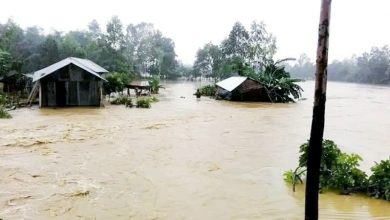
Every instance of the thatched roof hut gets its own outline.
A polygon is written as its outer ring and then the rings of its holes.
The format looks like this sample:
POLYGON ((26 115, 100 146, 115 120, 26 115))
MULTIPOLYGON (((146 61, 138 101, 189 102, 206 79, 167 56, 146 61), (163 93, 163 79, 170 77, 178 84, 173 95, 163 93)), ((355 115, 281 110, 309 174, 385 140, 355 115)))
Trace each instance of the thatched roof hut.
POLYGON ((33 82, 39 82, 39 101, 40 107, 51 106, 99 106, 101 101, 102 91, 102 84, 105 79, 101 76, 104 74, 108 72, 108 71, 90 60, 70 57, 35 72, 33 78, 33 82))
POLYGON ((263 85, 258 81, 248 77, 240 76, 233 76, 217 83, 216 82, 217 90, 217 98, 234 101, 270 101, 269 97, 263 85))

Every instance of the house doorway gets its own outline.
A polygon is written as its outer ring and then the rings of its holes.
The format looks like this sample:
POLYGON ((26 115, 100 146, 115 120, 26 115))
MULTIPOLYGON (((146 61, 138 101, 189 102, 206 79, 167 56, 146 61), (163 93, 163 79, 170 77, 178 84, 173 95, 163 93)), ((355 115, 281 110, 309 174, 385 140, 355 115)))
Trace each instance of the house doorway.
POLYGON ((56 98, 57 106, 65 106, 66 104, 66 86, 65 82, 56 82, 56 98))

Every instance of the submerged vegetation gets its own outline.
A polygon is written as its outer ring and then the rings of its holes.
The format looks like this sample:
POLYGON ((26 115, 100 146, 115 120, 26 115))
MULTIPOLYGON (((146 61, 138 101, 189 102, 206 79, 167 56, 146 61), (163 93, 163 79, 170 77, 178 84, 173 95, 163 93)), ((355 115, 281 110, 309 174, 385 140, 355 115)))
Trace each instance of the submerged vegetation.
MULTIPOLYGON (((158 102, 159 100, 157 97, 153 96, 147 97, 137 97, 135 105, 138 108, 151 108, 151 104, 155 102, 158 102)), ((129 96, 120 95, 120 96, 111 101, 111 104, 116 105, 124 105, 131 108, 134 107, 134 105, 133 98, 132 98, 129 96)))
POLYGON ((390 201, 390 158, 387 160, 383 160, 379 163, 377 163, 371 168, 372 174, 369 178, 368 181, 368 188, 367 190, 369 195, 374 197, 377 198, 384 199, 388 201, 390 201))
POLYGON ((0 106, 0 119, 6 119, 11 118, 11 116, 6 109, 2 106, 0 106))
POLYGON ((208 96, 212 97, 215 96, 216 92, 216 86, 214 85, 206 85, 204 86, 203 86, 199 88, 199 92, 201 96, 208 96))
POLYGON ((141 98, 137 100, 136 105, 137 108, 150 108, 151 106, 151 104, 152 100, 148 98, 141 98))
POLYGON ((127 107, 133 107, 134 105, 131 97, 127 96, 122 96, 124 95, 120 96, 116 98, 112 101, 110 103, 114 105, 125 105, 127 107))
MULTIPOLYGON (((390 159, 383 161, 372 168, 373 174, 368 178, 365 172, 359 169, 359 162, 363 160, 358 154, 349 154, 342 152, 334 142, 330 140, 324 140, 320 166, 320 186, 321 192, 328 190, 335 190, 342 194, 347 195, 354 192, 368 193, 368 195, 390 201, 390 159)), ((293 185, 293 190, 295 190, 295 185, 303 182, 307 167, 308 151, 309 142, 306 142, 300 146, 299 166, 294 170, 288 170, 283 174, 285 181, 293 185)))
POLYGON ((13 117, 8 113, 9 112, 5 109, 8 107, 9 107, 10 101, 9 97, 3 94, 0 94, 0 119, 5 119, 13 117))

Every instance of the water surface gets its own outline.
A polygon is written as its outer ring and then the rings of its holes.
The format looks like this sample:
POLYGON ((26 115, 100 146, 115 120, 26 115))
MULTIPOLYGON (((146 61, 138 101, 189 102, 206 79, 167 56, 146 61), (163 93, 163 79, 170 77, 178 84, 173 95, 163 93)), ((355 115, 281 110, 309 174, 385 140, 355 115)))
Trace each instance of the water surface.
MULTIPOLYGON (((103 108, 20 109, 12 112, 13 119, 0 121, 0 218, 13 219, 187 219, 303 219, 304 199, 304 188, 300 186, 294 194, 281 176, 284 171, 297 166, 299 145, 308 139, 311 121, 313 82, 303 82, 305 100, 290 104, 242 103, 219 101, 203 97, 199 101, 192 95, 200 83, 177 83, 167 82, 165 90, 161 91, 160 102, 154 103, 151 109, 129 109, 122 106, 107 106, 103 108)), ((330 82, 328 88, 325 137, 334 140, 345 151, 360 154, 363 158, 362 167, 367 173, 375 161, 388 158, 390 153, 390 88, 374 86, 338 83, 330 82)), ((322 219, 390 219, 390 203, 358 195, 342 196, 332 193, 320 194, 320 214, 322 219)))

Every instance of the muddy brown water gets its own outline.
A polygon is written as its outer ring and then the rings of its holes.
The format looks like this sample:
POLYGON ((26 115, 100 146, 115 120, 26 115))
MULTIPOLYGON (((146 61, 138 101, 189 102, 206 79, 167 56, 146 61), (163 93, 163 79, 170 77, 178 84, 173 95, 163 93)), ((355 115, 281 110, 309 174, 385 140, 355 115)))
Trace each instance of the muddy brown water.
MULTIPOLYGON (((0 218, 9 219, 303 219, 304 207, 304 189, 301 185, 294 194, 283 180, 281 173, 297 165, 299 145, 308 138, 311 120, 313 82, 303 82, 305 100, 290 104, 240 103, 217 101, 204 97, 199 101, 192 95, 200 83, 171 83, 164 84, 167 88, 161 92, 160 102, 153 104, 152 109, 127 109, 122 106, 108 106, 102 108, 22 109, 12 112, 13 118, 9 120, 0 120, 0 218)), ((361 165, 366 172, 377 161, 388 158, 390 153, 390 88, 374 86, 338 83, 330 82, 328 88, 325 137, 335 140, 344 151, 360 154, 364 159, 361 165)), ((390 203, 358 195, 343 196, 332 193, 320 194, 320 215, 322 219, 390 219, 390 203)))

